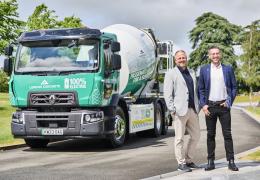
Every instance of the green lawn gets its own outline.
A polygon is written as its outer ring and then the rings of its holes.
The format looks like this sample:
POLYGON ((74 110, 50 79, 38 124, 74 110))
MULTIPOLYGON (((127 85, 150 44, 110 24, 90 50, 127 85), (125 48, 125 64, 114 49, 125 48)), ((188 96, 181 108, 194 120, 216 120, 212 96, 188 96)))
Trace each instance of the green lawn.
POLYGON ((246 109, 251 112, 255 114, 260 117, 260 107, 247 107, 246 109))
POLYGON ((255 152, 247 155, 247 156, 240 158, 244 160, 249 160, 260 161, 260 150, 259 150, 255 152))
POLYGON ((11 133, 10 123, 11 121, 11 115, 15 110, 15 108, 11 107, 9 103, 9 98, 7 93, 0 93, 0 147, 1 147, 14 144, 20 144, 25 142, 21 139, 14 139, 11 133))
MULTIPOLYGON (((234 102, 234 103, 249 102, 250 102, 249 97, 250 96, 243 96, 239 95, 241 96, 237 96, 234 102)), ((259 102, 260 100, 260 96, 252 96, 252 101, 255 102, 259 102)))

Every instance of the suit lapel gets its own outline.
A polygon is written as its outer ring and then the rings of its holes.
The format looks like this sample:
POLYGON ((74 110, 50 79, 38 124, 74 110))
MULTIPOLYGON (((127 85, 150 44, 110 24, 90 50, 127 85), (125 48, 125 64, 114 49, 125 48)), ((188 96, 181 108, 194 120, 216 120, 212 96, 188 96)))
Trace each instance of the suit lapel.
POLYGON ((225 65, 221 64, 222 66, 223 75, 225 84, 227 87, 227 75, 226 77, 227 73, 227 69, 225 65))
POLYGON ((188 69, 193 81, 194 90, 194 94, 196 91, 196 77, 194 72, 188 68, 188 69))
POLYGON ((178 79, 180 79, 186 86, 186 82, 182 74, 178 68, 177 65, 175 68, 177 73, 179 77, 178 79))
POLYGON ((210 83, 211 79, 210 81, 210 76, 211 72, 210 74, 211 70, 211 64, 208 64, 207 68, 206 69, 206 80, 207 78, 206 84, 208 84, 208 88, 210 89, 210 83))

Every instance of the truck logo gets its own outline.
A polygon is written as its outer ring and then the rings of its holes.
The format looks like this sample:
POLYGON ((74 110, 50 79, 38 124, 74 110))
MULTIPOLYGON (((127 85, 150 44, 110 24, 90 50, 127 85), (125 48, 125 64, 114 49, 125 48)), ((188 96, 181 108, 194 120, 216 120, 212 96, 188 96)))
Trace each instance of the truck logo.
POLYGON ((41 83, 40 85, 31 86, 30 89, 35 89, 50 88, 60 88, 60 85, 58 84, 52 85, 47 82, 48 81, 44 79, 41 83))
POLYGON ((47 85, 48 85, 48 82, 45 80, 43 80, 41 84, 42 86, 47 85))
POLYGON ((53 94, 52 95, 51 94, 49 98, 49 102, 51 105, 55 104, 56 100, 56 98, 54 94, 53 94))

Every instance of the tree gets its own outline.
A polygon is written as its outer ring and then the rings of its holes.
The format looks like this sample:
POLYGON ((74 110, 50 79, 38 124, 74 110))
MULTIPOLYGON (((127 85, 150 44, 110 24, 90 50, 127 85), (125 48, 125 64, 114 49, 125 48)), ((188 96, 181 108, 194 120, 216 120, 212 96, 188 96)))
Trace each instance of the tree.
POLYGON ((240 70, 241 76, 246 84, 249 88, 249 92, 250 102, 252 102, 252 96, 253 88, 256 87, 260 87, 260 20, 256 20, 249 25, 245 27, 241 37, 242 43, 243 54, 241 56, 242 65, 240 70))
POLYGON ((217 45, 221 49, 222 53, 222 57, 225 62, 232 65, 236 69, 236 64, 235 59, 236 57, 234 53, 233 45, 236 44, 237 35, 241 31, 241 27, 230 23, 228 20, 218 15, 211 12, 208 12, 203 14, 195 20, 196 25, 189 33, 189 38, 192 45, 192 49, 195 49, 191 53, 189 62, 191 67, 196 68, 201 65, 205 64, 209 61, 208 56, 208 48, 213 45, 217 45))
POLYGON ((83 25, 80 18, 74 16, 74 15, 69 17, 65 17, 64 20, 60 21, 58 20, 58 16, 56 15, 54 10, 49 10, 47 6, 44 4, 40 4, 42 5, 37 6, 34 11, 32 15, 28 18, 27 24, 27 28, 29 31, 34 30, 42 29, 59 28, 70 28, 83 27, 83 25))
POLYGON ((4 49, 6 46, 17 38, 22 30, 24 23, 24 22, 17 19, 18 17, 18 11, 17 13, 18 5, 16 1, 17 0, 10 0, 6 1, 0 1, 0 55, 3 54, 4 50, 4 49))
POLYGON ((54 13, 56 12, 53 10, 49 10, 47 6, 44 4, 40 4, 42 5, 37 6, 34 11, 32 15, 30 16, 29 17, 27 23, 27 29, 29 30, 46 29, 53 28, 57 27, 58 21, 57 22, 57 17, 54 13))
POLYGON ((8 92, 8 82, 9 80, 7 75, 4 71, 0 70, 0 92, 8 92))
POLYGON ((67 17, 65 17, 63 21, 59 21, 58 24, 59 27, 68 28, 73 28, 71 27, 76 28, 83 27, 83 24, 81 23, 81 19, 77 17, 76 18, 73 14, 73 16, 67 17))

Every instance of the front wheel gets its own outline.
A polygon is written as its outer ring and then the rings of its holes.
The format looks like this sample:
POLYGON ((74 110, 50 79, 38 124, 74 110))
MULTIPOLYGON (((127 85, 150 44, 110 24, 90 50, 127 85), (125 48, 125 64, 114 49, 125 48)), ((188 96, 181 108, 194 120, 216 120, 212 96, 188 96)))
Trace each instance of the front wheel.
POLYGON ((40 148, 46 148, 48 143, 49 143, 49 139, 24 139, 25 143, 31 148, 33 149, 40 148))
POLYGON ((162 110, 160 104, 157 103, 155 106, 154 119, 154 129, 152 130, 152 134, 154 137, 158 137, 162 134, 163 126, 162 110))
POLYGON ((122 146, 124 144, 126 137, 126 130, 127 124, 124 112, 121 107, 117 107, 116 109, 116 113, 114 123, 114 132, 111 134, 109 136, 110 145, 114 148, 122 146))

